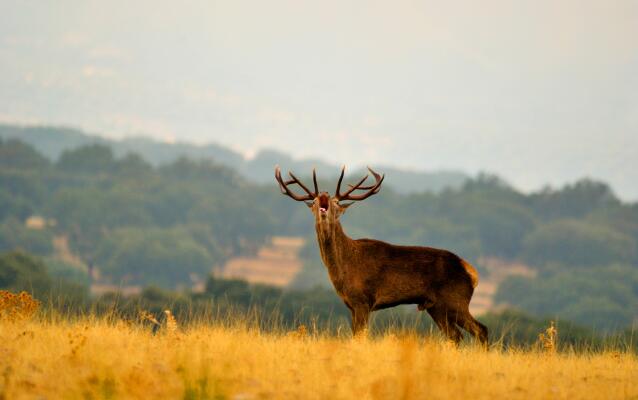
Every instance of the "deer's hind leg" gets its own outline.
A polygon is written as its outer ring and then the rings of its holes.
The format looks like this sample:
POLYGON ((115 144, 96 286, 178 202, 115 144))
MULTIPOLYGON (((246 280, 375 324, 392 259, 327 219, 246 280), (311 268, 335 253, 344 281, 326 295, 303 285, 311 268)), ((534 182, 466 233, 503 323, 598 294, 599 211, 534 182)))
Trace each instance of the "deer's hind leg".
POLYGON ((426 309, 427 311, 443 334, 456 344, 458 345, 462 339, 462 335, 460 331, 456 325, 452 317, 451 311, 445 307, 438 304, 426 309))
POLYGON ((471 315, 469 311, 469 306, 473 293, 473 289, 468 285, 460 285, 456 284, 447 288, 448 289, 439 294, 441 302, 435 305, 445 309, 445 314, 448 324, 461 327, 479 341, 482 345, 487 346, 488 338, 488 329, 471 315))
POLYGON ((466 309, 462 311, 457 311, 455 317, 456 323, 469 333, 484 346, 487 346, 488 342, 488 331, 487 327, 478 321, 470 314, 469 309, 466 309))

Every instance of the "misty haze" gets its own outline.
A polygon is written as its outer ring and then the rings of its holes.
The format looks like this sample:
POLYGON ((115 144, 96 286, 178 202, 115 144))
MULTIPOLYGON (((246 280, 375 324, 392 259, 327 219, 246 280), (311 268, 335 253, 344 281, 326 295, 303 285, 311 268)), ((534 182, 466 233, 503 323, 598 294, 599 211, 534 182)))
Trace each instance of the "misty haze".
POLYGON ((55 2, 1 2, 0 7, 0 121, 23 124, 49 124, 74 127, 112 138, 146 135, 160 140, 223 144, 248 157, 267 147, 300 157, 318 158, 335 164, 396 166, 416 170, 457 170, 473 175, 480 171, 496 173, 520 189, 531 190, 550 184, 555 186, 584 177, 606 180, 621 198, 638 199, 638 76, 638 7, 634 1, 618 1, 605 5, 594 2, 465 2, 443 5, 436 2, 395 2, 390 6, 366 2, 323 2, 315 4, 282 1, 270 2, 138 2, 61 1, 55 2))
POLYGON ((455 399, 638 398, 638 42, 638 1, 325 1, 150 1, 0 0, 0 398, 168 399, 455 399))

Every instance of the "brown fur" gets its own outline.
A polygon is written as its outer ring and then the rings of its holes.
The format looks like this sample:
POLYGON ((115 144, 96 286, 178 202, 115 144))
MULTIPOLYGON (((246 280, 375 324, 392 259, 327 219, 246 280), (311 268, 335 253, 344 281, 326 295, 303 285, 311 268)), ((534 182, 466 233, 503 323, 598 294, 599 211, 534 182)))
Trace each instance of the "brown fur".
POLYGON ((344 200, 361 201, 378 192, 385 176, 368 169, 375 179, 375 184, 366 187, 362 186, 368 175, 341 194, 340 190, 345 170, 343 166, 334 197, 325 192, 319 192, 315 173, 313 169, 313 192, 290 173, 288 182, 282 178, 280 167, 275 167, 275 177, 282 193, 298 201, 304 201, 311 209, 315 217, 315 226, 321 256, 337 293, 352 313, 352 328, 355 335, 366 330, 370 312, 403 304, 416 304, 419 310, 427 310, 441 331, 457 344, 462 337, 459 327, 463 328, 486 346, 488 337, 487 328, 473 318, 469 311, 469 305, 474 289, 478 283, 478 274, 472 265, 447 250, 417 246, 399 246, 372 239, 351 239, 344 233, 339 218, 352 203, 342 204, 344 200), (297 194, 289 189, 289 185, 298 185, 306 194, 297 194), (352 193, 364 190, 363 194, 352 193))
POLYGON ((478 285, 479 279, 478 273, 474 267, 470 264, 464 260, 461 259, 461 262, 466 271, 470 276, 472 281, 472 286, 474 289, 478 285))
POLYGON ((315 218, 316 233, 322 259, 328 270, 329 276, 338 294, 352 313, 353 334, 357 334, 366 329, 370 312, 402 304, 416 304, 420 310, 427 310, 443 333, 458 344, 462 337, 457 325, 463 328, 483 343, 487 344, 487 328, 472 317, 469 312, 469 305, 474 289, 478 282, 478 274, 470 264, 447 250, 417 246, 399 246, 372 239, 351 239, 344 233, 339 218, 346 208, 335 198, 331 198, 327 212, 320 212, 320 207, 325 207, 327 193, 321 193, 312 203, 311 208, 315 218))

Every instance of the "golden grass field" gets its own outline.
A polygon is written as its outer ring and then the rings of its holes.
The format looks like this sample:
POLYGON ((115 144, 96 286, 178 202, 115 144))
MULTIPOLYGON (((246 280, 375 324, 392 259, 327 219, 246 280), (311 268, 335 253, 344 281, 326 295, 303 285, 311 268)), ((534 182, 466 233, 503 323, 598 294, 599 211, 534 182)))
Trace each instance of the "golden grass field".
POLYGON ((484 350, 474 346, 456 348, 440 340, 389 335, 373 339, 344 339, 298 334, 265 334, 252 329, 202 326, 155 333, 139 325, 88 319, 75 322, 55 322, 3 323, 0 327, 0 397, 6 399, 166 398, 171 399, 424 399, 496 398, 523 399, 638 398, 638 361, 634 355, 619 353, 577 354, 547 354, 543 352, 484 350))
MULTIPOLYGON (((144 399, 148 398, 185 399, 490 399, 498 398, 515 399, 638 399, 638 360, 635 354, 627 352, 600 352, 556 353, 544 350, 504 350, 494 345, 489 351, 469 343, 458 348, 435 337, 388 334, 373 338, 354 338, 307 332, 303 327, 293 332, 265 333, 237 320, 215 325, 193 323, 186 327, 179 326, 171 316, 155 322, 127 321, 115 318, 72 318, 33 316, 34 308, 27 307, 15 314, 0 312, 0 399, 144 399), (28 316, 20 319, 20 312, 28 316)), ((146 320, 154 319, 147 313, 146 320)))

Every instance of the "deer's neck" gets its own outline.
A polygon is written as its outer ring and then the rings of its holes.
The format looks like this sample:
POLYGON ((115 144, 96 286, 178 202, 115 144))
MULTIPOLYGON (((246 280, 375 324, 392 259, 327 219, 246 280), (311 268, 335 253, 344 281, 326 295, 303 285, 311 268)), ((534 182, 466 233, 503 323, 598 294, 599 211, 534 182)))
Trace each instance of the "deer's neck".
POLYGON ((329 271, 332 280, 339 279, 342 275, 353 245, 353 240, 346 235, 339 221, 336 221, 336 223, 327 225, 316 224, 316 230, 319 247, 322 259, 329 271))

